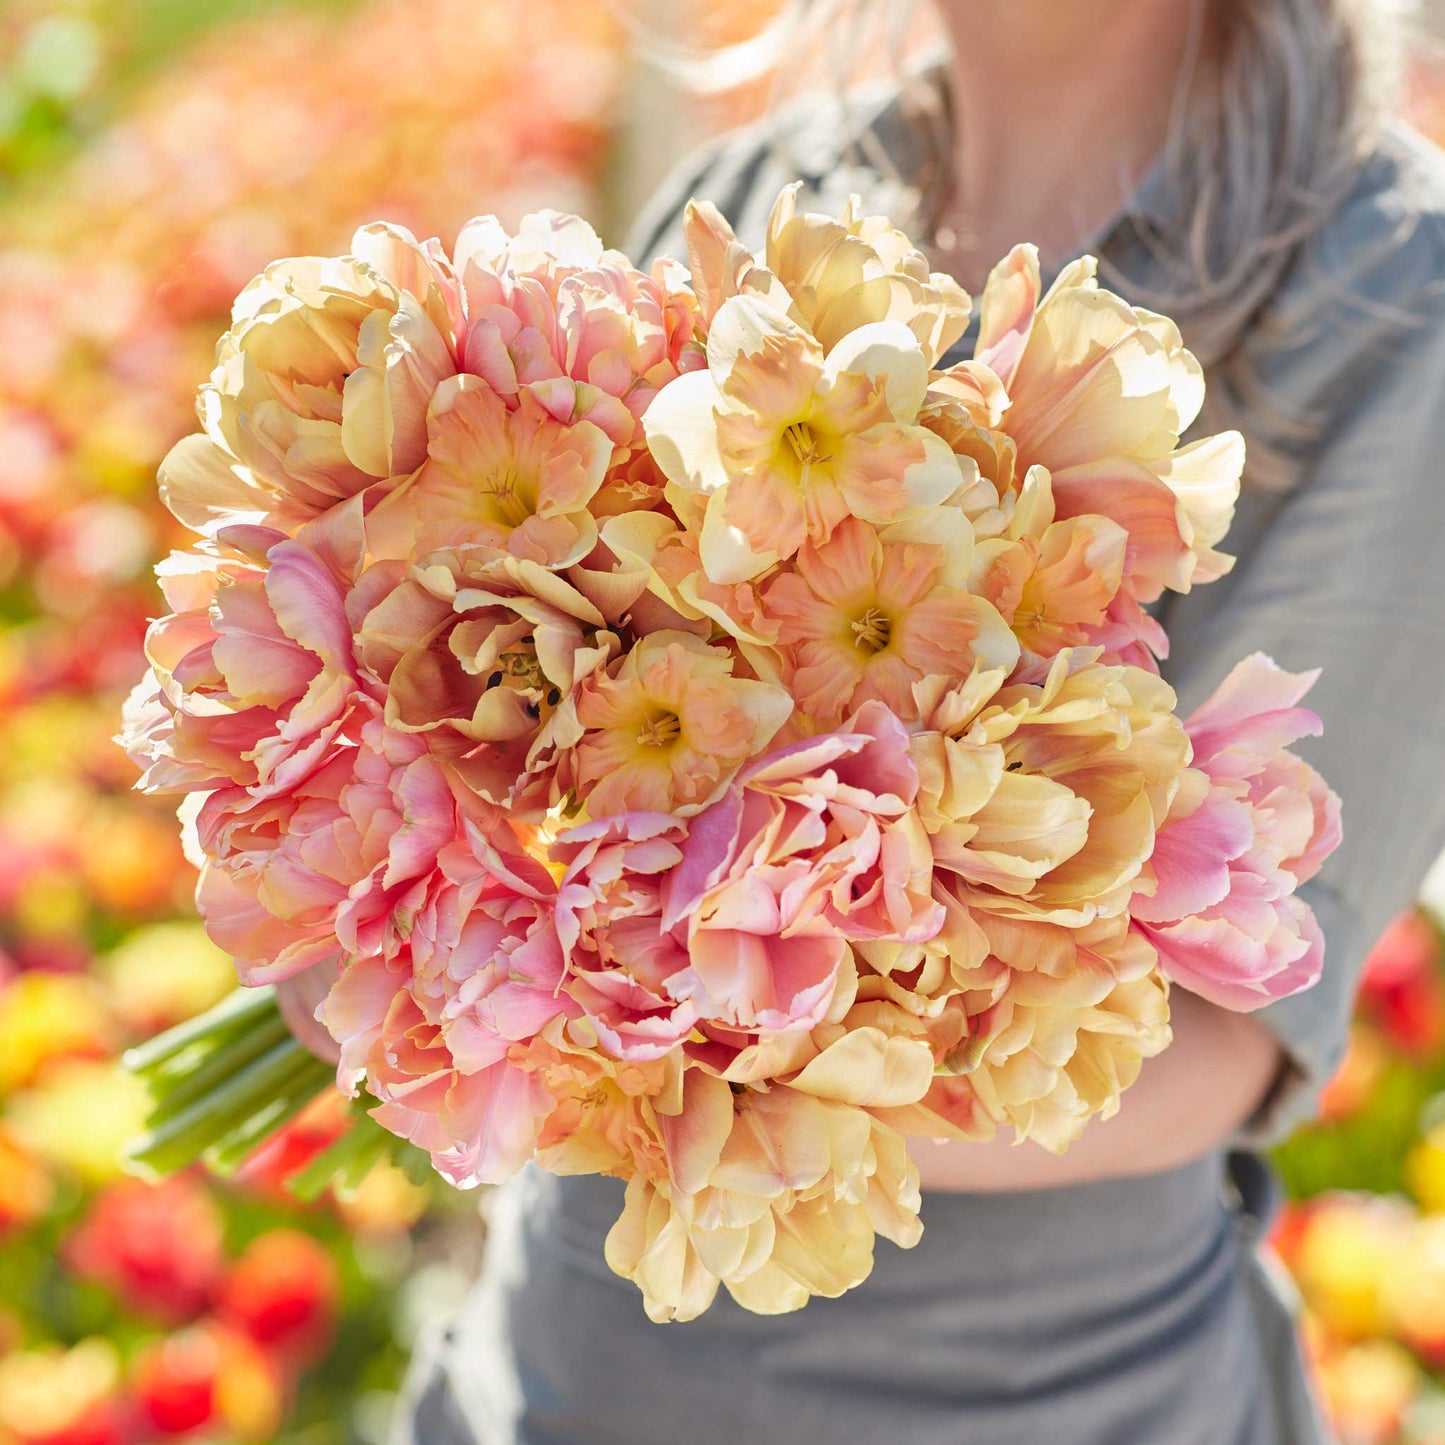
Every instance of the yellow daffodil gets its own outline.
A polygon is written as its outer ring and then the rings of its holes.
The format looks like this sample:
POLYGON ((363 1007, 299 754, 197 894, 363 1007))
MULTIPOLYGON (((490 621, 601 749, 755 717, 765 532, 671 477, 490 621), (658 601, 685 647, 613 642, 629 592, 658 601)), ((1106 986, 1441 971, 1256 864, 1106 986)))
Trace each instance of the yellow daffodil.
POLYGON ((846 515, 881 525, 948 499, 965 481, 964 466, 939 436, 916 423, 927 387, 927 357, 908 328, 896 320, 873 323, 851 331, 826 352, 818 340, 796 322, 747 296, 727 300, 713 321, 708 343, 708 371, 684 374, 662 389, 643 419, 653 455, 675 489, 707 498, 701 533, 701 562, 710 581, 730 584, 757 575, 778 559, 790 557, 807 541, 823 544, 846 515))

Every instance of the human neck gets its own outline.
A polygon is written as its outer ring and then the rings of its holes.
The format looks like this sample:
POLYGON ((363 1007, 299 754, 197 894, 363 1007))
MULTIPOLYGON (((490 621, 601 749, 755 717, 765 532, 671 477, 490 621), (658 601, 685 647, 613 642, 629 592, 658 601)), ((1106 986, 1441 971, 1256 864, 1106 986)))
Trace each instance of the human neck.
POLYGON ((955 159, 954 194, 940 230, 940 261, 976 290, 993 262, 1018 240, 1032 240, 1055 262, 1067 258, 1116 216, 1165 143, 1182 75, 1194 56, 1198 6, 1188 0, 938 0, 954 51, 955 159))

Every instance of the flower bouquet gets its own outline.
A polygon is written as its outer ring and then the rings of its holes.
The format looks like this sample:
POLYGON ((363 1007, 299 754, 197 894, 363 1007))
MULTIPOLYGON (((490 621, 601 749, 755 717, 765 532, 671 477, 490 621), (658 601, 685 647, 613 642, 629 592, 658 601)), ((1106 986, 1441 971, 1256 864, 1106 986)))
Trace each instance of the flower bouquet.
POLYGON ((137 1052, 157 1108, 136 1163, 161 1173, 200 1155, 229 1168, 335 1079, 370 1116, 311 1171, 310 1188, 404 1140, 457 1187, 501 1181, 524 1165, 625 1178, 626 1202, 605 1249, 657 1320, 696 1317, 723 1286, 748 1310, 781 1313, 861 1283, 879 1234, 905 1248, 919 1239, 919 1186, 906 1138, 985 1140, 1001 1128, 1062 1151, 1169 1042, 1169 981, 1241 1010, 1309 985, 1320 973, 1323 940, 1296 891, 1338 840, 1338 801, 1287 745, 1320 726, 1298 703, 1311 680, 1249 657, 1188 720, 1156 669, 1168 643, 1148 604, 1219 576, 1243 455, 1235 433, 1179 444, 1202 404, 1202 372, 1172 324, 1099 288, 1089 259, 1070 265, 1044 295, 1035 250, 1015 248, 983 291, 973 358, 944 364, 969 325, 970 299, 883 218, 803 214, 785 191, 758 257, 702 202, 685 219, 690 264, 637 269, 576 218, 542 212, 511 234, 490 217, 466 226, 451 256, 391 225, 363 227, 347 257, 276 263, 242 293, 199 405, 204 431, 179 443, 160 473, 165 502, 199 540, 158 568, 169 611, 149 631, 150 673, 130 700, 123 739, 151 791, 177 793, 203 919, 248 986, 219 1010, 137 1052))

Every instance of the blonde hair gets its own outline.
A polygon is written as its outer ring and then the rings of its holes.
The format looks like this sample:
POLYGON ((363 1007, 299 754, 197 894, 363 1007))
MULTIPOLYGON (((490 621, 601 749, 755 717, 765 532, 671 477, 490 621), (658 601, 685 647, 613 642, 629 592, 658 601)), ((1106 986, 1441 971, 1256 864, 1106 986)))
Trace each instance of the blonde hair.
MULTIPOLYGON (((1275 413, 1253 379, 1244 340, 1305 242, 1344 199, 1396 102, 1402 66, 1404 18, 1411 0, 1193 0, 1195 40, 1181 76, 1174 115, 1159 172, 1163 216, 1136 214, 1124 218, 1150 256, 1153 281, 1146 292, 1104 268, 1106 278, 1128 286, 1133 300, 1174 316, 1212 377, 1209 425, 1240 425, 1252 442, 1250 480, 1273 488, 1290 484, 1289 445, 1308 434, 1309 420, 1275 413), (1218 25, 1212 64, 1199 63, 1208 23, 1218 25)), ((907 175, 911 214, 896 219, 924 240, 931 238, 950 192, 954 135, 946 66, 905 66, 912 0, 790 0, 773 24, 743 50, 691 58, 675 51, 668 59, 702 89, 720 89, 744 73, 754 78, 801 39, 815 36, 831 61, 832 90, 852 159, 888 171, 890 159, 867 129, 849 124, 848 95, 859 55, 890 54, 901 78, 901 111, 915 135, 907 175)), ((786 127, 778 127, 778 145, 787 146, 786 127)))

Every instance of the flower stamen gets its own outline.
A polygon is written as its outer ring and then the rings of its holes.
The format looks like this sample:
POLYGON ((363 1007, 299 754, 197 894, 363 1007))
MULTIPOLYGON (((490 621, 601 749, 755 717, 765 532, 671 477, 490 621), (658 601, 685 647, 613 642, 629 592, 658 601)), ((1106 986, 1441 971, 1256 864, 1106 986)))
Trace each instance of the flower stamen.
POLYGON ((831 454, 825 450, 814 428, 806 422, 800 421, 788 425, 783 432, 783 438, 788 444, 800 468, 806 469, 811 466, 825 464, 832 460, 831 454))
POLYGON ((875 654, 888 648, 891 636, 891 619, 877 607, 870 607, 861 618, 852 619, 850 623, 854 644, 859 650, 875 654))
POLYGON ((485 477, 479 487, 481 492, 490 496, 499 515, 511 527, 520 527, 534 512, 523 492, 522 480, 515 465, 507 465, 494 470, 485 477))
POLYGON ((681 737, 681 724, 676 712, 655 712, 645 716, 636 736, 636 741, 639 746, 660 748, 670 746, 681 737))

